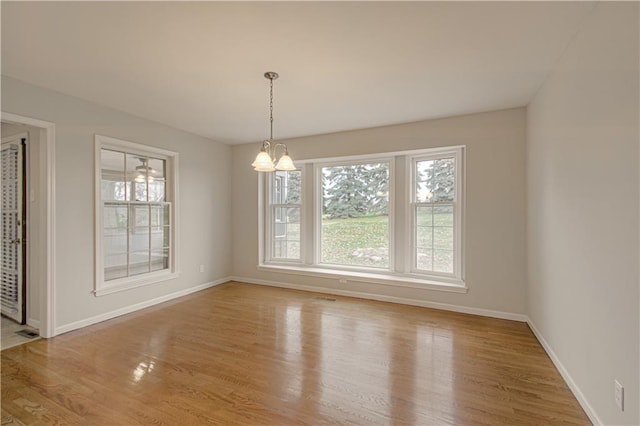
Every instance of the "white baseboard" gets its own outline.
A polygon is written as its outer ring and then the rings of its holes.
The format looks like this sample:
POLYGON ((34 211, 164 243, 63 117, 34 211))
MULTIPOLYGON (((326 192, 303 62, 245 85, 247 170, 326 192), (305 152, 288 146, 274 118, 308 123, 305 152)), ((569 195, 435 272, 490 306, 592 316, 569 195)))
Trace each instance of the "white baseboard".
POLYGON ((593 424, 596 425, 603 425, 603 423, 598 416, 595 411, 569 373, 551 347, 529 317, 527 319, 527 323, 534 334, 546 352, 576 398, 593 424))
POLYGON ((128 306, 109 312, 85 319, 64 325, 56 327, 54 331, 54 336, 104 321, 133 312, 193 293, 203 290, 228 282, 232 278, 226 277, 217 280, 192 287, 162 296, 132 305, 128 306))
POLYGON ((390 296, 361 292, 295 284, 242 277, 233 276, 229 279, 235 281, 268 286, 315 292, 373 300, 409 305, 477 315, 488 317, 511 320, 522 322, 526 322, 528 318, 523 314, 512 313, 450 304, 390 296))
POLYGON ((40 323, 40 322, 41 321, 30 318, 28 318, 26 322, 28 326, 33 327, 31 328, 39 329, 40 323))

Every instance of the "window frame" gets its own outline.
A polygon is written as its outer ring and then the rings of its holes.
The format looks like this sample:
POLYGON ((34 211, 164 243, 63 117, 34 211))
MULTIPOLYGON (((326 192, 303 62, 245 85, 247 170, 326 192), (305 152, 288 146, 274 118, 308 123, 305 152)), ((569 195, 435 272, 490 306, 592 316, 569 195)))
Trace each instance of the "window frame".
POLYGON ((450 149, 436 149, 424 153, 406 156, 406 163, 408 188, 407 201, 407 228, 406 233, 408 245, 405 260, 405 270, 412 275, 426 276, 452 283, 464 283, 463 269, 464 261, 463 244, 464 226, 463 222, 464 202, 464 152, 463 147, 454 147, 450 149), (419 205, 437 205, 437 203, 416 202, 417 163, 421 161, 438 160, 453 157, 455 162, 454 177, 454 201, 442 204, 453 204, 454 213, 453 218, 454 222, 453 227, 454 236, 453 240, 454 264, 452 273, 422 270, 417 268, 417 243, 416 239, 417 217, 416 210, 419 205))
POLYGON ((465 280, 465 189, 466 147, 462 145, 450 146, 339 157, 296 160, 297 168, 302 171, 301 251, 306 249, 301 262, 289 262, 268 258, 269 241, 267 214, 270 193, 268 173, 258 173, 258 213, 258 271, 334 279, 341 285, 351 282, 357 282, 460 293, 466 293, 468 289, 465 280), (362 267, 320 263, 320 234, 322 205, 321 168, 325 167, 380 162, 389 161, 389 250, 390 264, 388 269, 362 267), (457 205, 454 228, 459 230, 454 236, 455 255, 454 274, 431 273, 413 268, 414 224, 412 209, 414 181, 412 162, 414 158, 437 157, 452 157, 456 157, 455 180, 455 193, 457 205))
POLYGON ((313 195, 314 205, 313 224, 314 234, 313 239, 314 251, 314 255, 311 260, 314 267, 326 269, 330 270, 341 269, 348 271, 359 271, 369 273, 390 273, 395 270, 395 202, 394 158, 389 156, 370 158, 363 158, 358 156, 353 160, 321 160, 313 162, 313 172, 314 176, 313 195), (388 166, 388 179, 389 198, 388 203, 389 243, 389 265, 385 268, 368 267, 364 266, 335 264, 322 262, 322 215, 324 196, 323 192, 322 169, 326 167, 355 166, 354 165, 372 164, 373 163, 386 163, 388 166))
MULTIPOLYGON (((176 152, 106 136, 95 134, 94 149, 94 189, 95 247, 95 271, 94 296, 100 296, 177 278, 179 274, 179 253, 177 249, 179 240, 178 219, 178 164, 179 156, 176 152), (104 204, 101 187, 102 179, 101 153, 103 149, 130 154, 146 156, 165 160, 165 202, 169 207, 169 219, 170 223, 169 240, 169 268, 105 281, 104 275, 104 204)), ((125 201, 126 205, 138 204, 150 206, 155 204, 152 202, 145 202, 125 201)))
MULTIPOLYGON (((300 264, 304 263, 306 251, 303 243, 305 228, 304 209, 305 203, 304 187, 305 181, 305 174, 303 169, 297 169, 301 175, 301 181, 300 194, 301 202, 298 204, 273 203, 274 189, 274 185, 277 181, 276 176, 276 172, 270 172, 266 175, 265 192, 265 212, 264 216, 266 235, 264 249, 267 262, 276 264, 280 263, 287 264, 300 264), (275 240, 274 212, 276 208, 300 208, 300 249, 300 259, 275 258, 273 255, 273 244, 275 240)), ((284 190, 281 184, 280 191, 284 190)))

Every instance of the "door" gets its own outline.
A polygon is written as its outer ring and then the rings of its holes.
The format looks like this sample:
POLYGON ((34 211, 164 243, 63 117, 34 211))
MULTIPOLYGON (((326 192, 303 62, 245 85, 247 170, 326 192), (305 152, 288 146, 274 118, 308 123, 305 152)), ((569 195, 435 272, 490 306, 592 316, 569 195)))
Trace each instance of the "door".
POLYGON ((2 314, 22 324, 26 323, 25 298, 23 252, 23 229, 24 225, 23 210, 23 160, 24 137, 18 136, 14 137, 2 138, 0 170, 2 197, 0 205, 1 219, 1 284, 0 301, 2 314))

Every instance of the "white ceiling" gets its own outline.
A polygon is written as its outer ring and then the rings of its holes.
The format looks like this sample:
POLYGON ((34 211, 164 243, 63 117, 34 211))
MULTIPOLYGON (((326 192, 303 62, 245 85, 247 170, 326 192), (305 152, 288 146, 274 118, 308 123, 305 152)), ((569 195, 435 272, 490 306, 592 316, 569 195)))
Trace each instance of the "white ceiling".
POLYGON ((91 101, 230 144, 260 141, 268 137, 268 82, 262 74, 273 69, 281 75, 275 82, 274 135, 276 139, 348 130, 526 105, 539 87, 593 5, 586 2, 144 2, 2 2, 2 74, 91 101))

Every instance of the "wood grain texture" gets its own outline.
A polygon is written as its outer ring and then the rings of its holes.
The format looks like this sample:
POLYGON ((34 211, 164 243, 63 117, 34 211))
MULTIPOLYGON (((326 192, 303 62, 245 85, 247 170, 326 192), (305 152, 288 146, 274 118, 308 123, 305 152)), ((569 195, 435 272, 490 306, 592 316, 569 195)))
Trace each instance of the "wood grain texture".
POLYGON ((218 424, 222 425, 299 424, 496 425, 589 424, 588 419, 526 324, 416 307, 342 297, 327 298, 318 294, 232 282, 148 309, 50 339, 40 340, 2 351, 2 424, 49 425, 63 424, 148 425, 218 424))

